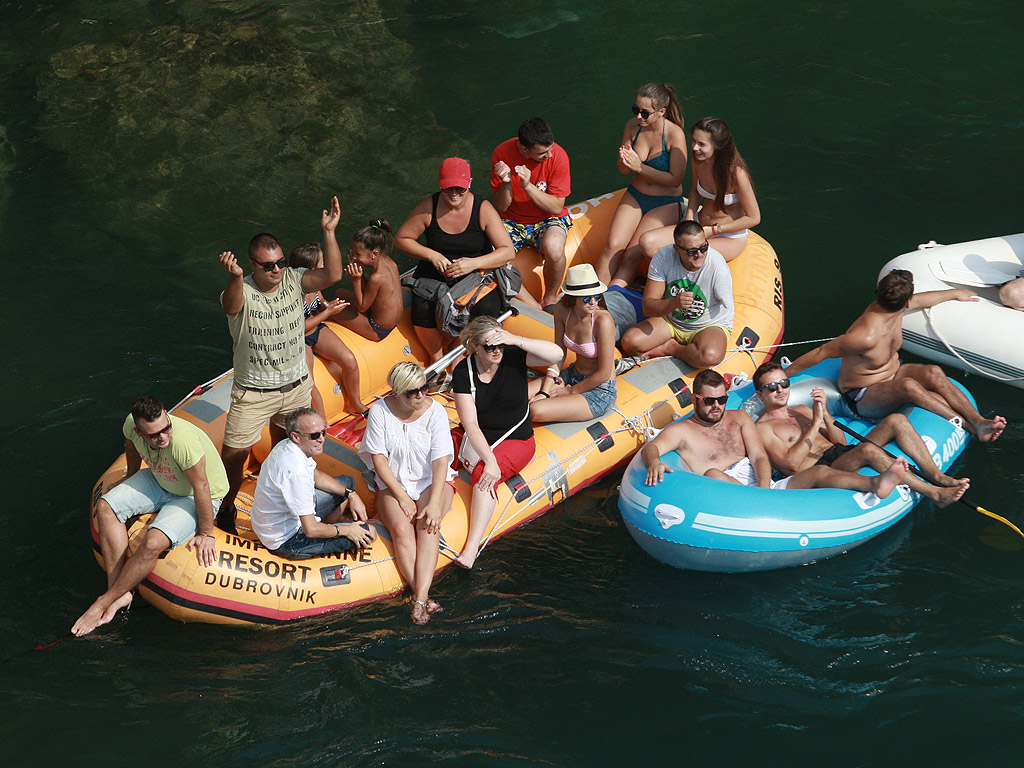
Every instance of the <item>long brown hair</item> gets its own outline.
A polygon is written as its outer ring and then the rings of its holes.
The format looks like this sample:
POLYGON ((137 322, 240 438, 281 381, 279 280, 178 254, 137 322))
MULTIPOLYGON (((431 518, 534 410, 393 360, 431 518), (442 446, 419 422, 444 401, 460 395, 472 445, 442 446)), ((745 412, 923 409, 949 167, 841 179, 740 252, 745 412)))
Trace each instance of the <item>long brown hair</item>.
POLYGON ((637 96, 651 100, 653 106, 657 109, 666 108, 666 117, 674 123, 683 128, 684 124, 683 109, 671 84, 650 82, 643 85, 638 89, 637 96))
POLYGON ((716 187, 716 197, 713 207, 722 212, 726 206, 724 202, 730 183, 734 180, 736 168, 741 168, 749 172, 747 165, 736 148, 730 129, 723 119, 715 117, 705 117, 693 125, 691 131, 702 130, 708 134, 714 146, 712 173, 716 187))

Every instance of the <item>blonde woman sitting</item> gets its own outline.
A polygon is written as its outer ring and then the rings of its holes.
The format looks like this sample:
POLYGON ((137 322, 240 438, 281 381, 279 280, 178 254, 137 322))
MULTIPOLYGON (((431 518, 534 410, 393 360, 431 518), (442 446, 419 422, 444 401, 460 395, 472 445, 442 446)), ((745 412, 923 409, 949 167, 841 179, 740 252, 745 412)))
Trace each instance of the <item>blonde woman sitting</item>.
POLYGON ((442 607, 428 596, 437 564, 441 521, 451 507, 454 491, 452 465, 454 449, 446 411, 440 404, 427 395, 424 369, 414 362, 402 362, 392 367, 387 382, 394 392, 371 405, 360 455, 375 474, 377 491, 377 512, 393 536, 397 566, 404 581, 412 590, 412 620, 418 624, 426 624, 442 607))

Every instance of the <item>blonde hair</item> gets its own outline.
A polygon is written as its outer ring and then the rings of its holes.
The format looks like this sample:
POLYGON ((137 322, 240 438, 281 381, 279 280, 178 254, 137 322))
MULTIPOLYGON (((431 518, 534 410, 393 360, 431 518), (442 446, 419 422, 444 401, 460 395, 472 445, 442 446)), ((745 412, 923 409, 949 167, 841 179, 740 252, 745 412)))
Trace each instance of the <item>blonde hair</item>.
POLYGON ((421 381, 425 383, 426 377, 425 371, 419 364, 409 361, 404 361, 396 364, 390 371, 387 378, 387 383, 396 394, 402 394, 414 388, 415 383, 421 381))
POLYGON ((502 328, 501 324, 496 318, 489 316, 483 315, 477 317, 470 321, 466 328, 460 334, 460 340, 462 344, 468 348, 471 345, 476 346, 480 344, 482 338, 494 330, 502 328))

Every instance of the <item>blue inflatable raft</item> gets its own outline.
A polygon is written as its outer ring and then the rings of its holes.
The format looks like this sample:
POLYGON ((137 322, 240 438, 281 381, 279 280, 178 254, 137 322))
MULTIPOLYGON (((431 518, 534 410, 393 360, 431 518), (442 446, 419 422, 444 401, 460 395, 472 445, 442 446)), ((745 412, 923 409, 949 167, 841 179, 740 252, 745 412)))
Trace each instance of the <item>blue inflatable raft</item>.
MULTIPOLYGON (((646 469, 638 452, 628 465, 620 489, 619 508, 628 531, 647 553, 666 564, 685 569, 719 572, 743 572, 769 570, 810 563, 848 551, 883 532, 903 518, 922 497, 903 485, 883 500, 872 494, 833 489, 779 490, 747 487, 694 474, 674 451, 661 458, 672 469, 657 486, 645 486, 646 469)), ((940 471, 946 471, 963 450, 970 435, 960 426, 922 408, 906 407, 902 410, 922 437, 940 471)), ((841 400, 835 382, 839 360, 828 360, 794 377, 790 405, 810 404, 810 389, 823 385, 828 396, 829 410, 838 421, 864 436, 875 424, 852 417, 841 400)), ((749 381, 731 392, 727 408, 744 408, 755 420, 764 410, 749 381)), ((885 448, 896 456, 904 456, 892 443, 885 448)), ((878 474, 869 469, 862 469, 861 474, 878 474)), ((972 401, 970 393, 957 383, 972 401)))

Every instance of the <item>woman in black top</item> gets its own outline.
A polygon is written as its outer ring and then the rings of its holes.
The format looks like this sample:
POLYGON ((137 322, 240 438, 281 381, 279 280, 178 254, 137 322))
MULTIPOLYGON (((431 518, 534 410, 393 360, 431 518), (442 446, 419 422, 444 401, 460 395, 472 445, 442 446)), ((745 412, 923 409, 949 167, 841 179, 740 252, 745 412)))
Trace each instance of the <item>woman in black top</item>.
MULTIPOLYGON (((473 270, 495 268, 511 262, 515 255, 511 240, 492 204, 468 191, 472 180, 469 163, 460 158, 448 158, 441 165, 439 176, 440 191, 422 201, 399 229, 395 237, 395 247, 421 261, 412 277, 440 280, 451 286, 473 270), (423 235, 425 245, 417 241, 423 235)), ((412 321, 417 336, 426 349, 433 362, 443 355, 447 337, 436 327, 434 303, 413 294, 412 321)), ((493 290, 474 307, 472 315, 499 314, 501 297, 493 290)))
POLYGON ((467 568, 472 568, 496 504, 495 485, 515 475, 528 464, 536 452, 530 415, 527 367, 559 365, 564 357, 561 348, 549 341, 529 339, 509 333, 491 316, 479 316, 472 320, 462 334, 462 341, 470 355, 456 366, 453 376, 454 399, 464 435, 481 459, 471 470, 472 494, 467 541, 455 564, 467 568))

